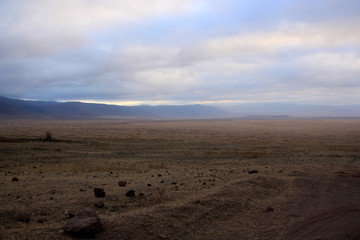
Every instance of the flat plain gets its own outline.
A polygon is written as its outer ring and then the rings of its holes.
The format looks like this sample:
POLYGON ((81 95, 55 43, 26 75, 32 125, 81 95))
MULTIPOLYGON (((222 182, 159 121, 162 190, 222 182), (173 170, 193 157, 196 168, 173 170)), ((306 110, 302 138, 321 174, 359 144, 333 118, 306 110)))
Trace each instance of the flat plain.
POLYGON ((84 209, 92 209, 97 213, 104 225, 104 230, 96 235, 96 239, 318 239, 360 239, 360 119, 336 119, 214 120, 116 120, 29 120, 1 119, 0 132, 0 239, 73 239, 70 235, 64 233, 62 229, 71 214, 84 209), (103 188, 106 193, 105 198, 95 198, 93 188, 103 188), (130 189, 135 191, 135 197, 128 197, 124 194, 130 189), (51 141, 44 140, 46 131, 52 133, 51 141), (118 185, 118 181, 126 181, 127 185, 123 188, 118 185), (100 200, 105 204, 102 208, 94 207, 100 200))

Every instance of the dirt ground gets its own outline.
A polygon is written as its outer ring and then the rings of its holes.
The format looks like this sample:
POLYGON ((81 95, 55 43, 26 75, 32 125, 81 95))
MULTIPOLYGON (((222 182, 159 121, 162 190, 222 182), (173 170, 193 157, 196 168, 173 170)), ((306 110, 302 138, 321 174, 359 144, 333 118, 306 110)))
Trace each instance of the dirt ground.
POLYGON ((360 119, 293 119, 261 120, 208 120, 178 121, 81 120, 18 120, 0 119, 0 239, 73 239, 62 230, 70 214, 85 209, 94 209, 104 223, 104 231, 96 235, 96 239, 291 239, 360 239, 360 119), (103 188, 106 193, 105 198, 96 198, 93 191, 94 187, 103 188), (52 141, 43 141, 46 131, 52 132, 52 141), (124 194, 131 189, 135 191, 136 197, 128 197, 124 194), (99 200, 104 202, 104 208, 94 207, 99 200), (120 187, 117 181, 127 181, 126 187, 120 187))

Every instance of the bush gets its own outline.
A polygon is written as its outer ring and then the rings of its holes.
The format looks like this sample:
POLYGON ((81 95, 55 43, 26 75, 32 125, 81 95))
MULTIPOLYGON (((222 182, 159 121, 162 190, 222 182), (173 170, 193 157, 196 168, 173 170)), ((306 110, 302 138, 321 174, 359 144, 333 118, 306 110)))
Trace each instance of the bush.
POLYGON ((45 140, 48 141, 52 141, 53 140, 52 133, 48 131, 44 133, 46 134, 45 140))

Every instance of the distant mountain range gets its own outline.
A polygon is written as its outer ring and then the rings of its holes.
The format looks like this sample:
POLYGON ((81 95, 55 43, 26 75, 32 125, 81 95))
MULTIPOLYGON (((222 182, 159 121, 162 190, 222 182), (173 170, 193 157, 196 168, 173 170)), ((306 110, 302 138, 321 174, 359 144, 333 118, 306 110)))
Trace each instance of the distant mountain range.
POLYGON ((225 111, 219 109, 213 106, 197 105, 169 106, 171 105, 150 106, 146 105, 136 106, 124 106, 101 104, 74 102, 35 101, 29 101, 0 97, 0 115, 7 117, 20 117, 43 118, 93 118, 106 117, 151 118, 217 118, 226 115, 225 111))
POLYGON ((327 106, 321 105, 305 105, 289 103, 253 103, 231 104, 224 104, 202 105, 198 104, 192 105, 168 105, 150 106, 146 105, 136 106, 124 106, 101 104, 74 102, 36 101, 29 101, 0 97, 0 116, 10 118, 56 118, 61 119, 78 118, 82 119, 87 118, 107 118, 111 117, 134 118, 161 118, 172 119, 231 118, 277 118, 300 117, 360 117, 360 105, 327 106))

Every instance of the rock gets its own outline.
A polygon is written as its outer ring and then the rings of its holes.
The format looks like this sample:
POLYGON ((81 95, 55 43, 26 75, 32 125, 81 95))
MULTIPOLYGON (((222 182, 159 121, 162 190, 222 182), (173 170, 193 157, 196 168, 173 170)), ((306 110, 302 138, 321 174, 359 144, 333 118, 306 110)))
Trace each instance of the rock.
POLYGON ((105 193, 104 189, 100 188, 94 188, 94 193, 97 198, 104 198, 105 197, 105 193))
POLYGON ((118 184, 120 187, 125 187, 127 184, 127 182, 125 181, 119 181, 118 184))
POLYGON ((258 170, 249 170, 251 171, 247 170, 248 174, 251 174, 258 173, 258 170))
POLYGON ((96 208, 104 208, 104 202, 100 201, 101 202, 96 202, 95 205, 96 208))
POLYGON ((273 208, 269 206, 268 208, 267 206, 266 212, 271 212, 275 210, 273 208))
POLYGON ((12 180, 13 182, 18 181, 20 180, 16 177, 13 177, 12 180))
POLYGON ((27 223, 30 221, 30 215, 27 213, 24 212, 20 212, 16 214, 15 217, 16 221, 27 223))
POLYGON ((65 214, 65 218, 68 219, 75 217, 75 214, 71 211, 66 211, 65 214))
POLYGON ((139 193, 139 198, 144 199, 146 198, 144 193, 140 192, 142 193, 139 193))
POLYGON ((135 191, 133 190, 128 190, 126 194, 124 194, 128 197, 135 197, 135 191))
POLYGON ((149 187, 153 186, 151 184, 147 184, 148 188, 149 187))
POLYGON ((103 225, 100 219, 94 211, 88 210, 84 210, 79 212, 76 216, 68 220, 66 224, 63 228, 64 232, 71 235, 78 237, 82 237, 89 238, 93 237, 103 229, 103 225))
POLYGON ((45 218, 38 218, 37 221, 37 223, 41 223, 42 224, 48 220, 45 218))
POLYGON ((162 175, 163 174, 158 174, 158 177, 161 177, 162 175))

